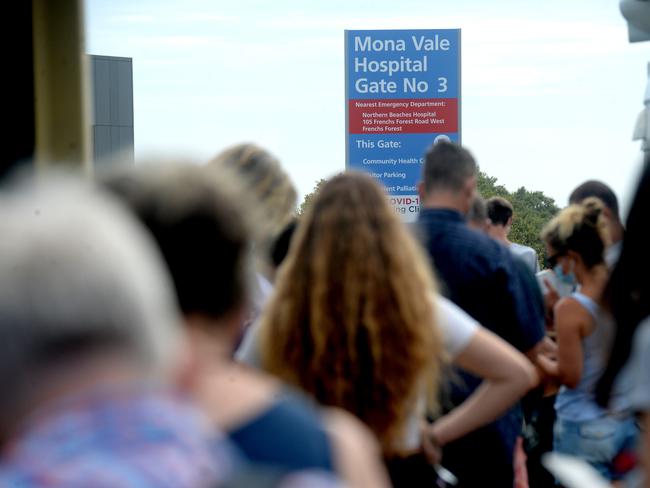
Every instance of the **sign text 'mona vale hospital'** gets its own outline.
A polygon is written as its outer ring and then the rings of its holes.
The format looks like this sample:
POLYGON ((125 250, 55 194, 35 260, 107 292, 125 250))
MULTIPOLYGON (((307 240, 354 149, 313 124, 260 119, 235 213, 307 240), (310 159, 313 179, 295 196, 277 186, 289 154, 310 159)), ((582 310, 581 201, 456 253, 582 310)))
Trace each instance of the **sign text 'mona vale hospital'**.
POLYGON ((415 184, 420 178, 424 152, 438 137, 459 142, 460 96, 460 29, 442 30, 390 30, 346 31, 346 161, 347 168, 365 171, 379 180, 386 188, 396 209, 408 220, 413 220, 420 208, 415 184))

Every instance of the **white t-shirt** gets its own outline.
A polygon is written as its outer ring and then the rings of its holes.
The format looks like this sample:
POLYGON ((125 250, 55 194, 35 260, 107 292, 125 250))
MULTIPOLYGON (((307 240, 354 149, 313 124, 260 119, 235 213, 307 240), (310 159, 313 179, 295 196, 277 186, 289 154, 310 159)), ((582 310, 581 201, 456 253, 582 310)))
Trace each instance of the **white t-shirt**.
MULTIPOLYGON (((441 295, 434 296, 435 308, 438 320, 436 321, 441 331, 444 350, 452 361, 466 348, 475 334, 480 324, 454 303, 441 295)), ((236 360, 253 367, 261 369, 261 357, 259 349, 260 321, 256 322, 250 326, 246 335, 235 355, 236 360)), ((423 388, 413 413, 407 422, 405 435, 402 447, 408 450, 417 450, 420 445, 420 422, 424 417, 426 406, 426 390, 423 388)))
POLYGON ((444 348, 448 355, 453 359, 467 347, 475 333, 479 323, 454 303, 450 300, 442 296, 438 295, 436 298, 436 307, 438 318, 438 325, 442 333, 443 338, 444 348))
MULTIPOLYGON (((438 294, 434 299, 436 304, 437 322, 442 334, 444 348, 449 358, 453 361, 468 345, 475 334, 480 324, 463 310, 450 300, 438 294)), ((426 410, 426 390, 424 387, 412 416, 407 423, 403 448, 407 450, 417 450, 420 445, 420 423, 424 417, 426 410)))
MULTIPOLYGON (((467 346, 480 324, 454 303, 441 295, 437 295, 435 299, 436 303, 437 323, 441 330, 444 348, 448 355, 452 360, 467 346)), ((235 355, 236 360, 253 367, 262 368, 259 347, 260 321, 256 320, 249 328, 242 342, 235 355)))

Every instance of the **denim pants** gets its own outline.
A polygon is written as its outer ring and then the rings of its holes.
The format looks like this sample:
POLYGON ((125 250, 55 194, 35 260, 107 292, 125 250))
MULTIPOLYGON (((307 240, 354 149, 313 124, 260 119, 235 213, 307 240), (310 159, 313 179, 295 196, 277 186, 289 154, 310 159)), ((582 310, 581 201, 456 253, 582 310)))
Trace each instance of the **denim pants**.
POLYGON ((635 449, 639 429, 633 416, 619 418, 607 416, 592 420, 579 422, 557 418, 554 427, 554 451, 561 453, 575 456, 588 462, 603 476, 609 480, 620 479, 624 474, 617 471, 614 465, 615 458, 624 451, 635 449))

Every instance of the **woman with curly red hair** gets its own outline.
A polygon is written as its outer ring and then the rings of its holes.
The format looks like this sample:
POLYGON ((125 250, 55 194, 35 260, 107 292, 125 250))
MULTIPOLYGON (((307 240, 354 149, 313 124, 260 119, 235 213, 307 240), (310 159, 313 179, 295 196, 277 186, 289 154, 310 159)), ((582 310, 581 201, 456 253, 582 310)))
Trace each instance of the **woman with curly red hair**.
MULTIPOLYGON (((341 407, 353 413, 368 425, 378 438, 386 458, 392 461, 416 456, 423 446, 431 462, 439 461, 441 446, 494 419, 531 387, 536 378, 532 366, 523 356, 477 323, 454 305, 437 294, 435 282, 423 252, 390 205, 386 194, 372 178, 360 173, 346 173, 333 178, 323 185, 297 230, 288 255, 279 272, 275 292, 262 317, 258 335, 262 366, 285 381, 307 391, 321 404, 341 407), (434 407, 442 361, 447 355, 458 365, 488 380, 466 403, 423 429, 420 438, 419 423, 424 423, 428 396, 430 407, 434 407)), ((247 362, 255 363, 254 353, 250 349, 247 362)))

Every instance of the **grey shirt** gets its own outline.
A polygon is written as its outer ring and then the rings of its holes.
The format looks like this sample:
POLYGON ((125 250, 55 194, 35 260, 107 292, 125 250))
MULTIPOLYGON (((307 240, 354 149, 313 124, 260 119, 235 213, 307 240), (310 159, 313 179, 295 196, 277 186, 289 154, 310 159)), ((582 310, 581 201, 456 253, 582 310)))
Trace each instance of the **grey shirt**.
POLYGON ((509 247, 510 251, 518 258, 526 264, 533 274, 539 273, 539 266, 538 257, 536 252, 533 248, 519 244, 515 243, 511 243, 509 247))

